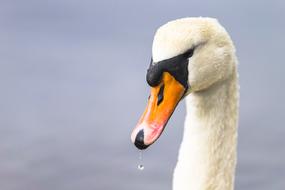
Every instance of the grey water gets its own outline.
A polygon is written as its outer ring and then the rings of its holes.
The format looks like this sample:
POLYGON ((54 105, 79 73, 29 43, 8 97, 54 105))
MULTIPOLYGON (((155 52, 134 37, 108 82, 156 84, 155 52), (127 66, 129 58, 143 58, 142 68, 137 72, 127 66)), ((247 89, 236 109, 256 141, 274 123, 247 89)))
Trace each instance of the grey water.
POLYGON ((153 36, 157 27, 172 19, 188 16, 215 16, 226 27, 235 43, 239 60, 240 92, 241 91, 239 132, 238 161, 235 184, 237 190, 266 190, 270 189, 281 190, 285 189, 285 149, 284 105, 285 89, 284 60, 285 26, 279 22, 284 16, 285 1, 238 1, 232 2, 224 0, 211 2, 203 1, 159 1, 94 1, 84 0, 80 1, 54 0, 50 1, 20 0, 7 1, 1 0, 0 6, 0 190, 20 190, 24 189, 37 190, 83 190, 92 189, 127 190, 158 189, 171 190, 172 175, 177 159, 179 146, 182 138, 185 113, 185 101, 180 102, 161 138, 143 153, 143 165, 147 167, 142 172, 137 169, 138 161, 138 151, 130 140, 130 134, 146 105, 149 89, 145 80, 145 75, 151 56, 151 45, 153 36))

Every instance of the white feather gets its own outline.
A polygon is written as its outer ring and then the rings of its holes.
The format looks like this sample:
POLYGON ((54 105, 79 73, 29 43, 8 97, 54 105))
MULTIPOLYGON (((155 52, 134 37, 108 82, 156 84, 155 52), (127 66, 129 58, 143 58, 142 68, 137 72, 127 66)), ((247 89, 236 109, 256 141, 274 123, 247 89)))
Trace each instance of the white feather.
POLYGON ((191 87, 191 93, 186 97, 187 111, 183 140, 180 149, 177 165, 174 173, 173 190, 232 190, 234 186, 234 176, 236 164, 237 133, 238 115, 238 104, 239 98, 238 87, 237 60, 235 54, 235 49, 231 39, 224 28, 220 25, 216 19, 208 18, 184 18, 169 22, 158 29, 154 38, 152 51, 155 62, 169 58, 182 53, 192 47, 196 47, 194 54, 189 60, 189 64, 188 68, 189 72, 188 80, 191 87))

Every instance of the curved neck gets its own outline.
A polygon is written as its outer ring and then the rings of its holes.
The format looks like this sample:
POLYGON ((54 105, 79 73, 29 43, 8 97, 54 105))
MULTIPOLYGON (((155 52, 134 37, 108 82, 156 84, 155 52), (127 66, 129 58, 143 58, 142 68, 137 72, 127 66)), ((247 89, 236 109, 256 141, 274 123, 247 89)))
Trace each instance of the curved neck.
POLYGON ((180 148, 177 166, 174 173, 173 190, 232 190, 234 185, 234 177, 236 161, 237 131, 238 109, 238 88, 237 75, 236 70, 231 77, 224 81, 218 83, 204 91, 196 92, 188 95, 186 99, 187 109, 187 114, 185 124, 183 140, 180 148))

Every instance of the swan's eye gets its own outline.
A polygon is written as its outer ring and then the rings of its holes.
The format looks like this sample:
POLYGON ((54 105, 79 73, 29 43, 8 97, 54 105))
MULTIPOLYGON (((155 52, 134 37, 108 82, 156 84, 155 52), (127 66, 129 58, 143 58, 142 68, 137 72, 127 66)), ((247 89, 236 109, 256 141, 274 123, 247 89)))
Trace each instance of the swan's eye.
POLYGON ((167 59, 155 63, 154 64, 152 59, 149 67, 147 71, 147 75, 146 76, 147 82, 150 86, 154 87, 160 84, 163 73, 166 72, 170 73, 178 82, 180 82, 187 90, 188 86, 188 59, 193 56, 194 52, 194 48, 191 48, 185 52, 174 57, 167 59))
POLYGON ((189 49, 187 52, 184 53, 185 57, 189 58, 193 56, 194 52, 194 48, 189 49))

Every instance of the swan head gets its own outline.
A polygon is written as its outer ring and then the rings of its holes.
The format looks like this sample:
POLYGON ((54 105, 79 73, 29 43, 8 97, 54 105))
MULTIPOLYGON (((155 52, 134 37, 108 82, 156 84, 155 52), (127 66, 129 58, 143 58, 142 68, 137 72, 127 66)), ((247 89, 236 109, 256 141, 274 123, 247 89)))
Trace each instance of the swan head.
POLYGON ((141 149, 145 149, 152 144, 158 139, 179 102, 186 96, 191 93, 206 90, 214 84, 227 78, 233 73, 234 66, 235 52, 234 47, 230 38, 225 29, 220 25, 216 19, 210 18, 184 18, 169 22, 158 29, 153 40, 152 53, 152 57, 146 78, 151 90, 147 106, 137 125, 131 135, 131 139, 137 148, 141 149))

